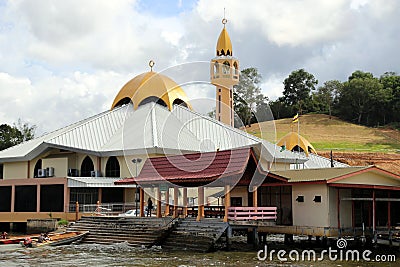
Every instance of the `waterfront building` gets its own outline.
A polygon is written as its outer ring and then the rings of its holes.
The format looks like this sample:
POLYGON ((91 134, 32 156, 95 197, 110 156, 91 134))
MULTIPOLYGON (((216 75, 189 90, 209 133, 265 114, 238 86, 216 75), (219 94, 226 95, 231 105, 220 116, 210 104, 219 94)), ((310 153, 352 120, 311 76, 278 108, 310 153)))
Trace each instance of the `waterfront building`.
POLYGON ((239 81, 239 60, 233 57, 231 41, 224 22, 224 26, 217 42, 216 57, 211 60, 210 67, 211 83, 216 85, 216 119, 200 114, 193 109, 183 89, 169 77, 153 71, 154 62, 150 63, 151 70, 133 78, 118 92, 109 110, 0 152, 0 225, 6 228, 10 223, 23 228, 28 219, 39 219, 52 218, 74 220, 85 214, 99 215, 116 214, 137 207, 143 217, 147 198, 153 196, 157 205, 157 216, 183 216, 194 215, 200 220, 206 216, 221 216, 227 221, 266 221, 265 225, 260 224, 259 231, 317 235, 327 235, 363 225, 367 227, 394 226, 400 219, 394 211, 399 208, 398 204, 400 184, 399 176, 375 167, 352 167, 317 155, 311 144, 295 133, 285 139, 286 149, 233 127, 233 104, 232 87, 239 81), (298 150, 292 146, 295 139, 303 141, 298 143, 298 150))

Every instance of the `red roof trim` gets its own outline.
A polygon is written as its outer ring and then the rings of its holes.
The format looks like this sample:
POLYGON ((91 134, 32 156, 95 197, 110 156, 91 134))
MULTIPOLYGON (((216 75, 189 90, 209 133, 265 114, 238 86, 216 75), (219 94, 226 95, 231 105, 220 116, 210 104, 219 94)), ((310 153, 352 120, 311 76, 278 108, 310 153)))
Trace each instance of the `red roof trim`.
POLYGON ((328 180, 327 182, 329 183, 333 183, 337 181, 351 177, 356 175, 371 171, 377 171, 377 172, 385 174, 391 177, 392 178, 400 180, 400 176, 391 172, 384 170, 375 166, 371 166, 364 169, 357 171, 344 175, 334 178, 328 180))
POLYGON ((331 187, 348 188, 352 188, 371 189, 377 189, 392 190, 399 191, 400 189, 400 187, 390 186, 374 185, 356 184, 350 184, 336 183, 332 183, 327 185, 331 187))

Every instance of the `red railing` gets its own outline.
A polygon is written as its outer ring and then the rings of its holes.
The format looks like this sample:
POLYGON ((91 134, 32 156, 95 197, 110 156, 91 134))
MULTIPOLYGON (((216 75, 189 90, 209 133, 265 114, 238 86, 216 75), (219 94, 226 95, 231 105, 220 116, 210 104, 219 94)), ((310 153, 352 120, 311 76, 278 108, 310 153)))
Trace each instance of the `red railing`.
POLYGON ((229 207, 228 210, 228 219, 231 220, 237 221, 250 220, 276 220, 277 218, 277 207, 229 207))

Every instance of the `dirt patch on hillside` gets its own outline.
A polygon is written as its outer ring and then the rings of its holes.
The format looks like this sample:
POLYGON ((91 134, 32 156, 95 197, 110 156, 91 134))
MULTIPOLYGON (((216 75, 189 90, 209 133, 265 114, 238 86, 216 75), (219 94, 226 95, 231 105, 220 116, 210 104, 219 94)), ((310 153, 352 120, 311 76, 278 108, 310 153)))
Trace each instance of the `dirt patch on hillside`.
MULTIPOLYGON (((334 152, 333 156, 335 160, 348 164, 351 166, 363 166, 374 165, 376 166, 394 173, 400 174, 400 154, 390 153, 365 153, 343 152, 334 152)), ((320 155, 329 158, 330 156, 330 152, 323 151, 317 153, 320 155)))

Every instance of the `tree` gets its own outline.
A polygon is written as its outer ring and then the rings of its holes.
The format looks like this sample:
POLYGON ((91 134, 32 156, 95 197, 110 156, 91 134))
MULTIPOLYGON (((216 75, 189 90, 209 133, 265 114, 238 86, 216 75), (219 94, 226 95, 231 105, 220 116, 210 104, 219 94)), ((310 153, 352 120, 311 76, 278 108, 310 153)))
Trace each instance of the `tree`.
POLYGON ((400 76, 398 75, 394 72, 385 72, 380 78, 379 80, 383 87, 385 91, 390 92, 390 98, 384 111, 384 118, 387 119, 387 122, 398 122, 400 117, 400 76))
POLYGON ((332 80, 330 81, 326 81, 323 86, 318 87, 317 91, 313 94, 313 101, 319 105, 319 111, 324 112, 328 112, 330 120, 332 116, 332 110, 338 99, 338 97, 341 91, 342 91, 343 85, 340 81, 336 80, 332 80))
POLYGON ((355 121, 359 124, 364 123, 370 125, 380 122, 376 118, 382 107, 386 105, 390 98, 387 90, 384 90, 383 85, 375 78, 368 73, 363 73, 360 71, 356 71, 349 77, 349 81, 345 82, 339 98, 339 115, 343 118, 348 120, 355 121))
POLYGON ((26 141, 30 140, 34 138, 34 134, 36 127, 35 125, 29 125, 29 124, 25 122, 26 123, 23 122, 19 119, 17 124, 14 124, 14 126, 11 126, 7 124, 4 124, 0 125, 0 150, 4 150, 5 149, 23 142, 26 141))
POLYGON ((28 125, 30 124, 26 122, 22 122, 21 118, 20 120, 19 118, 17 124, 14 123, 14 128, 16 128, 21 134, 21 142, 24 142, 33 139, 34 137, 37 126, 35 125, 28 125))
POLYGON ((234 110, 244 125, 250 125, 252 121, 256 121, 257 114, 262 115, 261 109, 268 103, 268 98, 261 93, 261 89, 259 85, 261 81, 262 77, 258 72, 257 68, 246 68, 241 71, 240 80, 238 85, 234 86, 234 92, 233 96, 234 100, 234 110))
POLYGON ((315 79, 314 75, 307 72, 303 69, 298 70, 294 71, 285 79, 283 83, 284 85, 283 98, 282 98, 286 105, 291 106, 295 106, 298 111, 301 115, 303 112, 303 108, 307 108, 311 103, 311 97, 310 93, 315 90, 315 86, 318 84, 318 80, 315 79))

